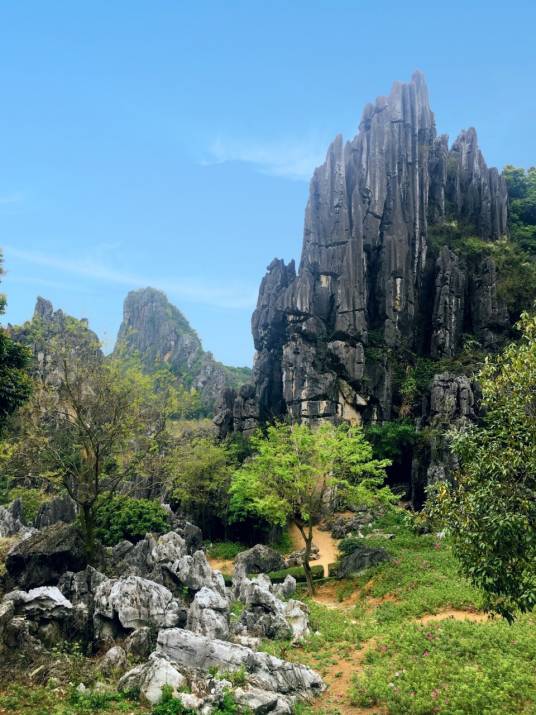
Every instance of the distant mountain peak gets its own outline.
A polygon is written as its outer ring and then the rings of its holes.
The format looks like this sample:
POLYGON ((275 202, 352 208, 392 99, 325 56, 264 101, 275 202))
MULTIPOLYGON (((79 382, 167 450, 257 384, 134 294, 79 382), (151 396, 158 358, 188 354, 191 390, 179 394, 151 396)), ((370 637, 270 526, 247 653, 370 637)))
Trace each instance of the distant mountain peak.
POLYGON ((193 387, 199 391, 205 411, 211 412, 222 388, 239 386, 249 379, 250 371, 246 368, 233 368, 216 361, 210 352, 205 351, 197 334, 181 311, 169 301, 164 292, 151 287, 130 291, 124 300, 123 317, 114 350, 116 358, 137 358, 145 370, 150 371, 163 364, 167 365, 185 387, 189 388, 193 387))

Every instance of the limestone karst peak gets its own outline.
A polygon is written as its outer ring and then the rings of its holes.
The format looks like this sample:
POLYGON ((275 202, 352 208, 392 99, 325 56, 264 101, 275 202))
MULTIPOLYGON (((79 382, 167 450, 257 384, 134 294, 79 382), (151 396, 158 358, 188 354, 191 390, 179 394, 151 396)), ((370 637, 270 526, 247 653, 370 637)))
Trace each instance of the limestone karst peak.
POLYGON ((440 238, 448 226, 492 242, 507 233, 507 194, 505 182, 494 168, 489 170, 480 151, 474 128, 461 133, 450 149, 446 135, 438 135, 423 73, 416 71, 409 82, 395 82, 388 96, 381 96, 365 107, 358 134, 345 145, 338 135, 330 145, 324 163, 313 173, 305 215, 301 260, 297 274, 281 261, 271 263, 261 285, 252 324, 256 351, 253 386, 234 396, 227 391, 218 422, 223 429, 251 430, 258 422, 284 417, 315 424, 318 420, 385 421, 399 415, 401 399, 397 361, 389 357, 399 352, 435 359, 454 356, 461 350, 464 335, 471 334, 484 348, 496 345, 508 327, 508 316, 497 290, 495 265, 489 260, 471 267, 440 238))

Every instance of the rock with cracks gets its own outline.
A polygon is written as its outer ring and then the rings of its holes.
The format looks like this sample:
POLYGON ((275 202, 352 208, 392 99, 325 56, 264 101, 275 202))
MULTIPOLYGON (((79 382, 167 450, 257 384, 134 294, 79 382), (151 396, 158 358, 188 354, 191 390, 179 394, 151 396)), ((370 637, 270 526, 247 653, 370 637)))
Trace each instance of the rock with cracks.
POLYGON ((213 668, 226 673, 244 669, 248 683, 263 690, 289 695, 298 695, 305 698, 319 694, 325 687, 319 675, 306 666, 288 662, 267 654, 254 651, 247 647, 220 640, 215 640, 181 629, 162 629, 158 634, 157 646, 158 652, 180 667, 192 668, 206 672, 213 668))

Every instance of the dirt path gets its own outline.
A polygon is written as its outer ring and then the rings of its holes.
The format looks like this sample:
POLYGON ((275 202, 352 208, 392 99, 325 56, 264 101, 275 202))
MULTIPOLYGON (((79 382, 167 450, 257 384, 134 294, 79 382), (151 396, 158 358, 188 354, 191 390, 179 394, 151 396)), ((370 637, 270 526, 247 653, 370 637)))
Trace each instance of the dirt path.
MULTIPOLYGON (((319 548, 320 558, 310 562, 314 565, 322 565, 324 569, 324 576, 328 577, 328 566, 336 561, 338 557, 338 546, 339 540, 334 539, 329 532, 320 530, 317 526, 313 526, 313 543, 319 548)), ((300 550, 304 548, 304 541, 297 527, 294 523, 289 526, 289 533, 295 549, 300 550)))
POLYGON ((381 715, 386 711, 376 708, 362 708, 351 703, 349 694, 351 689, 354 676, 362 670, 365 656, 368 650, 375 646, 375 639, 370 639, 359 649, 355 649, 345 653, 342 658, 335 663, 323 674, 323 678, 329 688, 315 701, 313 708, 316 712, 336 712, 342 715, 381 715))
POLYGON ((468 621, 478 623, 487 622, 491 619, 489 614, 476 611, 469 611, 458 609, 446 609, 434 614, 427 614, 416 620, 423 625, 432 622, 437 622, 449 619, 461 621, 468 621))
POLYGON ((223 574, 228 576, 232 576, 234 572, 234 562, 233 560, 213 558, 207 555, 207 560, 210 566, 214 569, 219 571, 223 574))

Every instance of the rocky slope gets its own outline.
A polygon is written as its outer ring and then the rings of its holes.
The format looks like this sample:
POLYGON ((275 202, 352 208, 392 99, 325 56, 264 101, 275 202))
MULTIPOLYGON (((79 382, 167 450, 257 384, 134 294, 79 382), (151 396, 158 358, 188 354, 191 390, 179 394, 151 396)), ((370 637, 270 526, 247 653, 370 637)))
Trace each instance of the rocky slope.
POLYGON ((206 413, 211 413, 215 402, 222 390, 227 387, 238 387, 250 378, 251 371, 247 368, 237 368, 226 366, 216 361, 211 353, 204 351, 200 339, 181 312, 169 302, 164 293, 151 287, 130 292, 124 301, 123 321, 120 327, 114 352, 115 356, 125 359, 134 358, 139 359, 143 367, 149 371, 161 366, 168 366, 186 388, 194 387, 200 394, 203 408, 206 413))
POLYGON ((183 521, 181 526, 162 535, 148 534, 136 544, 126 541, 101 551, 95 567, 88 564, 83 540, 76 526, 59 523, 34 533, 18 533, 22 539, 13 545, 6 558, 6 572, 0 579, 0 656, 5 663, 24 654, 27 663, 49 663, 48 650, 65 641, 80 642, 88 654, 103 654, 97 663, 102 674, 120 678, 116 686, 123 692, 138 692, 142 701, 152 706, 162 700, 162 686, 168 684, 187 710, 206 713, 217 711, 227 692, 247 712, 288 715, 299 700, 310 700, 325 689, 321 676, 306 666, 281 660, 258 650, 262 639, 288 639, 298 643, 310 635, 308 608, 293 598, 297 581, 289 574, 282 584, 274 585, 266 574, 249 578, 244 567, 236 569, 231 586, 227 586, 221 573, 212 569, 200 544, 202 537, 193 525, 183 521))
MULTIPOLYGON (((479 149, 475 129, 463 131, 449 149, 447 136, 438 135, 423 76, 417 72, 407 84, 395 83, 390 94, 365 107, 357 136, 345 145, 339 135, 328 149, 325 163, 314 172, 305 217, 303 247, 299 268, 275 258, 261 284, 252 326, 256 352, 253 386, 246 386, 237 393, 225 391, 216 421, 223 435, 230 430, 249 431, 260 422, 288 415, 297 420, 344 419, 358 423, 410 417, 429 425, 450 406, 440 403, 440 391, 447 402, 456 390, 456 375, 445 374, 445 367, 457 369, 456 358, 465 350, 469 336, 478 351, 495 350, 508 333, 512 322, 498 289, 498 276, 493 258, 471 256, 469 239, 494 243, 507 235, 508 199, 505 181, 495 168, 488 168, 479 149), (435 407, 429 404, 433 373, 444 373, 435 390, 435 407), (429 378, 424 390, 419 380, 423 365, 429 378)), ((428 463, 415 466, 420 481, 433 478, 428 463)))

